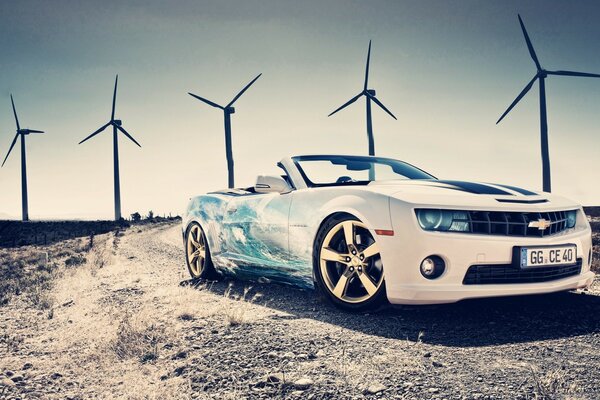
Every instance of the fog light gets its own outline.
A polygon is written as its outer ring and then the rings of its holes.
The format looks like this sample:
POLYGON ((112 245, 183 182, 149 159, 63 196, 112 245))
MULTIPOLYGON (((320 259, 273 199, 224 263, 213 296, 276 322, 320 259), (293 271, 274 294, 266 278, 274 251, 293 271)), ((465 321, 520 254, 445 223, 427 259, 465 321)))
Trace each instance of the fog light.
POLYGON ((445 269, 445 263, 440 256, 429 256, 422 261, 420 267, 421 274, 428 279, 433 279, 437 278, 442 275, 445 269))

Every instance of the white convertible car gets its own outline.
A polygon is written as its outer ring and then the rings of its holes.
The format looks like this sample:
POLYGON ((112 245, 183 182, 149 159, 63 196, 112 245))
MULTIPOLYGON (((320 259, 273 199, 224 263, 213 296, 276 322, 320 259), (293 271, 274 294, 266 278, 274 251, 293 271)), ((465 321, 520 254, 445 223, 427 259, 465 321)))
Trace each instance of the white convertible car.
POLYGON ((259 176, 254 187, 218 191, 192 198, 183 217, 183 229, 187 265, 192 278, 208 277, 219 270, 248 278, 261 278, 308 287, 317 287, 334 305, 353 310, 361 310, 373 307, 386 300, 396 304, 426 304, 455 302, 467 298, 545 293, 588 287, 593 282, 591 229, 581 206, 567 199, 545 193, 537 193, 507 185, 440 180, 417 168, 401 161, 376 157, 325 155, 286 157, 278 165, 282 170, 281 176, 259 176))

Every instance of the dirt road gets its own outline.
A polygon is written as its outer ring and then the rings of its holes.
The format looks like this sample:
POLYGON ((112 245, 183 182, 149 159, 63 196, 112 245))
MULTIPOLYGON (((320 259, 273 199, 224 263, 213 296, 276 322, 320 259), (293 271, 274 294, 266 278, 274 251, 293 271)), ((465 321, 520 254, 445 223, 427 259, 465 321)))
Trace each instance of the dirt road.
POLYGON ((310 398, 461 399, 600 398, 600 291, 597 285, 589 292, 462 302, 455 305, 389 308, 373 314, 354 315, 341 312, 320 301, 313 293, 274 284, 233 281, 225 278, 217 282, 191 283, 184 267, 179 226, 152 225, 98 237, 81 267, 64 271, 51 289, 52 307, 43 312, 19 300, 0 308, 0 398, 204 398, 227 399, 254 398, 310 398))

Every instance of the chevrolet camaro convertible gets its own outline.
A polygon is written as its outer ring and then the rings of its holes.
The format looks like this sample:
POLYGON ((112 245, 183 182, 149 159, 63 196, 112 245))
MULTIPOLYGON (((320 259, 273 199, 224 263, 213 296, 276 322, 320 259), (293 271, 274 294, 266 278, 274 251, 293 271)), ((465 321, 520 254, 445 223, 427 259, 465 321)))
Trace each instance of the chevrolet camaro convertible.
POLYGON ((429 304, 454 302, 469 298, 545 293, 587 287, 593 282, 591 229, 581 206, 567 199, 545 193, 538 193, 506 185, 439 180, 423 171, 402 161, 376 157, 325 155, 284 158, 278 165, 282 170, 279 176, 258 176, 254 187, 218 191, 191 198, 183 217, 183 231, 187 265, 192 278, 206 278, 219 271, 252 279, 264 279, 319 289, 334 305, 351 310, 366 310, 387 301, 396 304, 429 304))

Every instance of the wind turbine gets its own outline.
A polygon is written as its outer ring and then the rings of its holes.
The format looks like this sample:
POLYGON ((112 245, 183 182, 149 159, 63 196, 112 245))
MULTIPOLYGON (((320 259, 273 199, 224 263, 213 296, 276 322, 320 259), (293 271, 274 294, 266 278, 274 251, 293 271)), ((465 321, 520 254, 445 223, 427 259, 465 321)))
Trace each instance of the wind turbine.
POLYGON ((231 114, 235 113, 235 109, 233 105, 241 96, 262 74, 261 72, 237 94, 225 107, 194 94, 188 92, 189 95, 209 105, 223 110, 224 114, 225 139, 226 155, 228 171, 228 188, 234 188, 234 165, 232 149, 231 130, 231 114))
POLYGON ((589 77, 600 78, 600 74, 595 74, 562 70, 552 71, 546 70, 542 68, 520 15, 518 15, 519 22, 529 51, 531 57, 536 65, 537 71, 534 76, 508 108, 496 122, 497 125, 527 93, 532 87, 537 79, 539 83, 540 114, 541 136, 541 150, 543 177, 543 192, 551 192, 551 175, 548 142, 548 134, 545 87, 545 79, 550 75, 584 77, 589 77))
POLYGON ((373 101, 393 118, 397 120, 394 114, 384 106, 382 102, 376 98, 376 91, 373 89, 368 89, 369 68, 371 48, 371 41, 369 41, 368 53, 367 57, 365 77, 363 89, 360 93, 328 115, 329 117, 358 100, 361 96, 365 96, 366 100, 366 118, 369 153, 370 156, 374 156, 375 152, 374 139, 372 127, 371 105, 371 101, 373 101))
POLYGON ((16 134, 13 140, 6 156, 2 164, 3 167, 11 152, 16 143, 18 137, 20 136, 21 142, 21 174, 22 196, 22 221, 29 221, 28 208, 27 179, 26 168, 26 159, 25 136, 31 133, 44 133, 43 131, 30 129, 21 129, 18 118, 12 94, 10 96, 17 129, 16 134))
POLYGON ((141 146, 122 126, 122 121, 115 119, 115 110, 118 79, 118 74, 115 80, 115 84, 113 97, 111 119, 104 125, 80 142, 78 143, 81 144, 89 139, 105 130, 108 126, 112 125, 113 129, 113 141, 114 163, 114 191, 115 213, 115 220, 121 220, 120 182, 119 171, 118 142, 118 130, 122 133, 139 147, 141 146))

